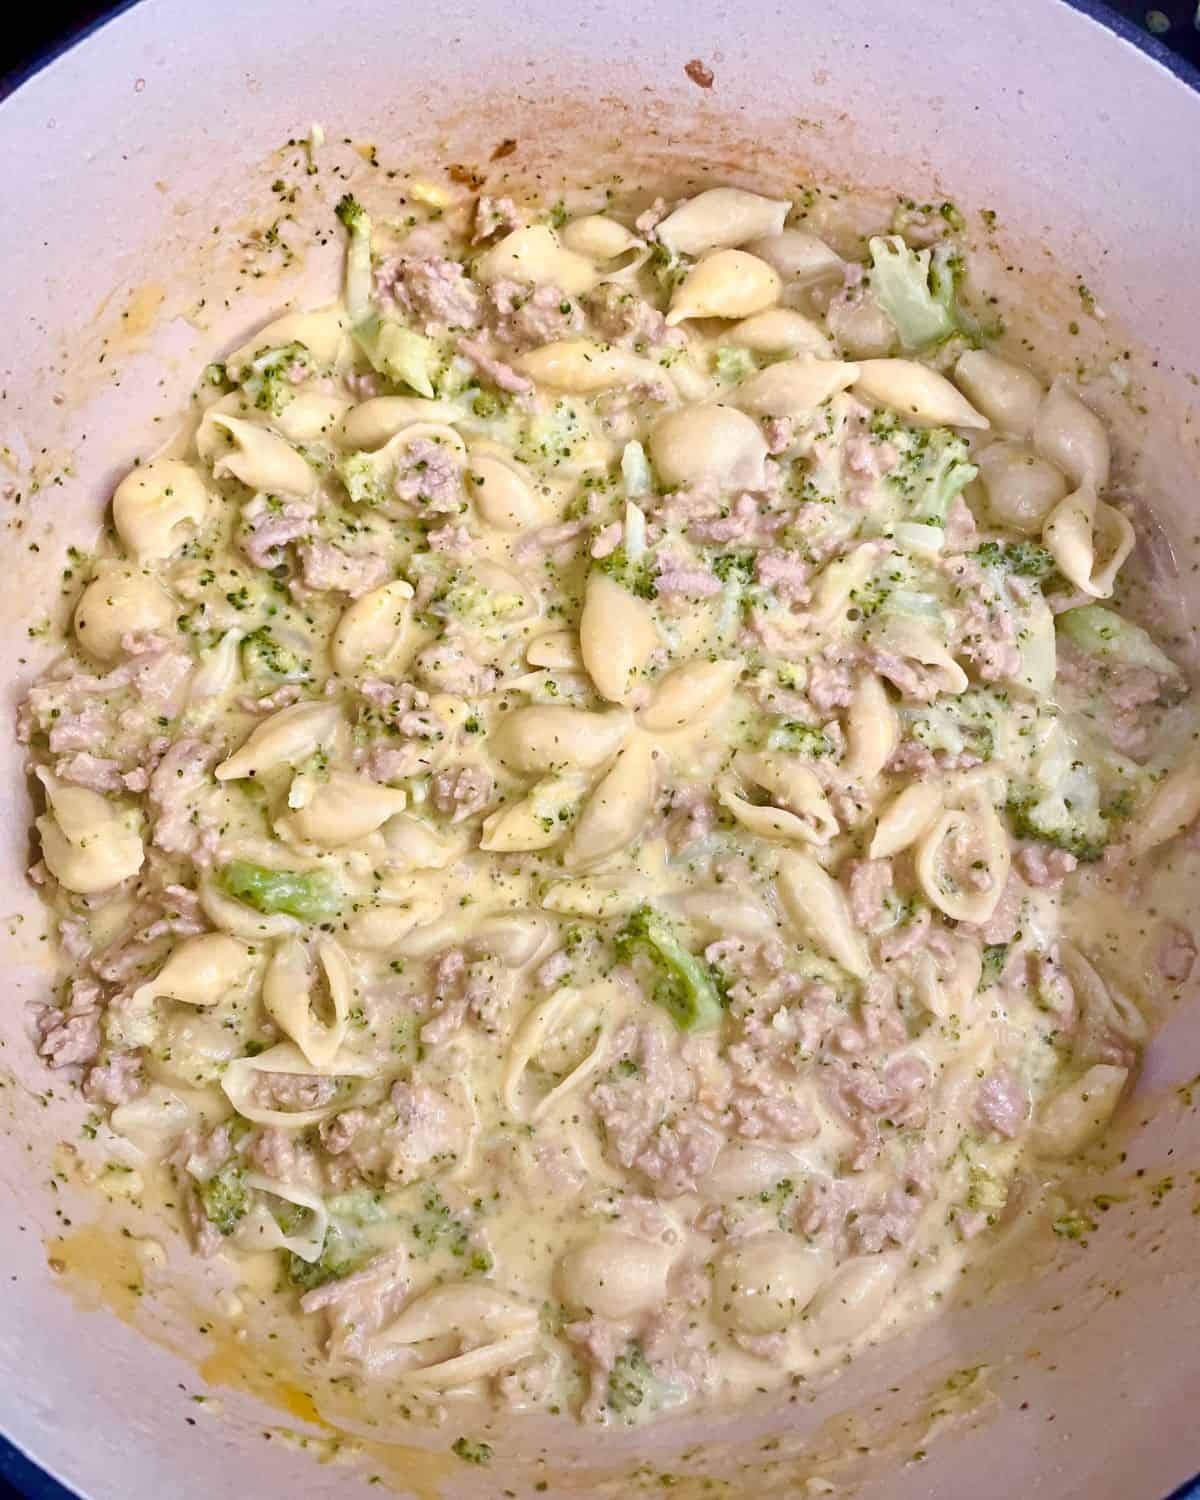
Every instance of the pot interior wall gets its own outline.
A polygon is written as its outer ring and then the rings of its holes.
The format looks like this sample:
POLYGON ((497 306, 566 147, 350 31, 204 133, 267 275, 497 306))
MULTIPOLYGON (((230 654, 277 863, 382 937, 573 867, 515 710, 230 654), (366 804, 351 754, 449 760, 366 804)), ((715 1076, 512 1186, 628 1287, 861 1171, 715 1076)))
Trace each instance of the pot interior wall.
MULTIPOLYGON (((331 139, 377 144, 380 168, 338 146, 364 179, 417 163, 462 163, 494 182, 602 179, 614 171, 778 187, 847 180, 996 211, 1011 253, 1007 285, 1024 288, 1038 326, 1061 331, 1075 276, 1084 279, 1112 320, 1084 337, 1136 332, 1138 381, 1150 409, 1121 419, 1130 436, 1150 437, 1152 501, 1186 557, 1199 468, 1186 377, 1200 300, 1188 230, 1200 216, 1200 139, 1200 97, 1082 14, 1042 0, 956 6, 952 29, 914 0, 836 0, 822 8, 668 0, 651 14, 613 0, 577 5, 316 0, 301 9, 264 0, 198 9, 179 0, 142 0, 0 105, 10 201, 23 207, 0 251, 5 299, 3 436, 20 470, 14 496, 0 502, 9 585, 0 604, 9 703, 40 661, 29 618, 57 613, 64 546, 91 544, 115 473, 158 445, 205 361, 292 298, 317 304, 336 286, 338 247, 316 243, 342 181, 318 172, 301 195, 292 265, 256 235, 280 215, 271 185, 284 143, 322 121, 331 139), (683 70, 696 57, 714 72, 714 87, 701 90, 683 70)), ((1073 1246, 1037 1281, 1014 1285, 865 1360, 836 1387, 725 1419, 606 1439, 549 1426, 515 1436, 485 1475, 451 1459, 372 1449, 361 1464, 320 1466, 286 1434, 309 1433, 324 1458, 331 1440, 284 1378, 263 1399, 231 1388, 203 1407, 193 1401, 231 1368, 186 1306, 122 1291, 130 1267, 110 1246, 102 1291, 54 1269, 97 1208, 54 1184, 58 1136, 77 1136, 79 1113, 31 1058, 23 1009, 52 983, 37 903, 25 880, 28 804, 4 799, 0 883, 5 969, 0 1243, 12 1280, 0 1337, 0 1429, 95 1500, 252 1492, 367 1495, 372 1471, 410 1495, 528 1493, 544 1477, 552 1494, 650 1492, 670 1470, 679 1494, 800 1494, 811 1479, 898 1499, 933 1494, 1159 1497, 1200 1464, 1189 1394, 1200 1379, 1200 1312, 1192 1217, 1200 1122, 1179 1086, 1200 1072, 1200 1024, 1181 1007, 1154 1048, 1130 1125, 1128 1172, 1174 1181, 1158 1202, 1136 1194, 1085 1250, 1073 1246)), ((23 756, 10 737, 0 748, 0 778, 19 786, 23 756)))

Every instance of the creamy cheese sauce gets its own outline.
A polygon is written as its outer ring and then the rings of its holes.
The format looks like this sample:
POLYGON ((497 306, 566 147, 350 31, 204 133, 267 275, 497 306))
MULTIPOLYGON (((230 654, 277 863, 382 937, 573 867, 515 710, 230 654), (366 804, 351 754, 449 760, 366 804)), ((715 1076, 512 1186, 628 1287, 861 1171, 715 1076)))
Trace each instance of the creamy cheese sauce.
POLYGON ((34 876, 56 913, 66 978, 35 1019, 40 1055, 79 1083, 118 1166, 170 1181, 200 1255, 233 1257, 255 1288, 316 1316, 329 1368, 389 1383, 416 1409, 462 1395, 623 1424, 835 1370, 860 1348, 925 1316, 1030 1201, 1036 1181, 1099 1136, 1131 1087, 1157 999, 1187 978, 1195 947, 1175 920, 1149 914, 1120 953, 1110 936, 1160 855, 1184 848, 1200 806, 1194 755, 1188 681, 1162 643, 1132 618, 1121 570, 1136 543, 1136 508, 1113 499, 1107 431, 1064 377, 1050 383, 998 353, 995 311, 976 305, 952 210, 903 211, 847 259, 804 227, 805 209, 735 188, 668 204, 642 194, 553 213, 506 199, 426 206, 402 225, 343 198, 348 274, 338 306, 283 315, 205 373, 169 455, 132 470, 114 494, 112 553, 71 562, 79 592, 65 654, 28 694, 20 721, 44 795, 34 876))

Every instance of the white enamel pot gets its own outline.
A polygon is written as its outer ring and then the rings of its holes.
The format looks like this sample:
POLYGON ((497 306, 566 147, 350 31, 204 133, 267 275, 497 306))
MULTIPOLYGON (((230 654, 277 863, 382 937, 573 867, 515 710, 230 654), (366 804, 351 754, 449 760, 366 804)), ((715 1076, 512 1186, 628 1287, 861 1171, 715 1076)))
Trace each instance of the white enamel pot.
MULTIPOLYGON (((0 440, 19 465, 0 503, 2 681, 8 707, 42 658, 28 623, 56 610, 63 547, 93 541, 116 473, 158 443, 205 361, 290 298, 317 304, 335 287, 338 248, 305 238, 293 263, 259 234, 280 218, 271 154, 319 120, 332 140, 378 144, 381 167, 450 161, 516 177, 672 171, 675 178, 767 184, 791 192, 807 181, 857 180, 996 212, 1036 299, 1057 308, 1076 277, 1157 366, 1149 411, 1133 417, 1163 456, 1156 506, 1179 546, 1185 580, 1200 488, 1194 401, 1200 324, 1200 80, 1112 20, 1050 0, 968 0, 935 10, 922 0, 827 0, 822 4, 662 0, 652 8, 613 0, 310 0, 141 0, 38 69, 0 104, 7 230, 0 240, 0 440)), ((78 1136, 80 1112, 31 1053, 25 1007, 51 984, 36 897, 26 882, 28 802, 11 790, 3 799, 0 909, 6 998, 0 1010, 0 1266, 0 1430, 10 1443, 0 1465, 31 1495, 61 1494, 22 1454, 89 1500, 303 1497, 569 1495, 964 1497, 980 1500, 1161 1500, 1200 1468, 1200 1258, 1196 1252, 1200 1115, 1183 1086, 1200 1072, 1200 1010, 1183 1004, 1153 1045, 1128 1125, 1128 1170, 1171 1185, 1111 1211, 1126 1217, 1041 1267, 871 1355, 829 1388, 794 1391, 743 1412, 610 1436, 551 1422, 501 1435, 487 1470, 446 1455, 454 1426, 424 1436, 431 1458, 396 1446, 330 1461, 338 1435, 312 1422, 294 1371, 249 1393, 230 1383, 237 1358, 165 1298, 123 1295, 117 1251, 97 1286, 71 1268, 98 1204, 56 1182, 60 1136, 78 1136)), ((22 754, 11 733, 0 737, 0 786, 22 787, 22 754)))

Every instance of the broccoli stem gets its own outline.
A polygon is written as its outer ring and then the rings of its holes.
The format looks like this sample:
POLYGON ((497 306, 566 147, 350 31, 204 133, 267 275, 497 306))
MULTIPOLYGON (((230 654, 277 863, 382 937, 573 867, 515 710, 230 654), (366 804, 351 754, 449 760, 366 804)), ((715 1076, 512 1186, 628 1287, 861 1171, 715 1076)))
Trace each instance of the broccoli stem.
POLYGON ((369 315, 371 308, 371 220, 357 199, 347 193, 338 202, 335 212, 349 233, 347 257, 345 299, 348 312, 352 323, 358 324, 369 315))
POLYGON ((651 993, 654 1002, 666 1009, 680 1029, 689 1032, 709 1030, 720 1025, 723 1012, 720 992, 709 966, 681 943, 667 919, 647 904, 634 912, 615 938, 616 955, 624 962, 635 963, 639 961, 649 968, 653 977, 651 993))
POLYGON ((224 867, 217 878, 227 894, 265 914, 283 913, 307 922, 320 923, 332 919, 341 908, 341 893, 328 875, 322 872, 310 874, 274 870, 243 860, 234 860, 224 867))

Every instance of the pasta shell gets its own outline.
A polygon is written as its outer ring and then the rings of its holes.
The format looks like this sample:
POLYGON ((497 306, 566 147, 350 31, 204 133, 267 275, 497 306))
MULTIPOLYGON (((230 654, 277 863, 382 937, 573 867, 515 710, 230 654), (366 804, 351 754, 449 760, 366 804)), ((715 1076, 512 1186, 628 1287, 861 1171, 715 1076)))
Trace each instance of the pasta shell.
MULTIPOLYGON (((265 1203, 253 1204, 247 1216, 238 1224, 234 1239, 239 1248, 249 1252, 282 1249, 311 1264, 319 1260, 324 1248, 330 1217, 323 1199, 307 1188, 253 1172, 244 1176, 244 1185, 252 1191, 305 1210, 305 1215, 295 1229, 285 1233, 278 1218, 265 1203)), ((289 1214, 287 1222, 294 1222, 295 1216, 289 1214)))
POLYGON ((406 1386, 419 1389, 446 1390, 464 1386, 494 1373, 532 1353, 539 1341, 536 1310, 485 1283, 459 1283, 432 1289, 409 1304, 392 1325, 376 1336, 376 1346, 398 1345, 419 1350, 423 1344, 440 1353, 447 1338, 461 1339, 468 1335, 473 1346, 466 1352, 447 1358, 433 1357, 425 1364, 404 1370, 400 1378, 406 1386))
POLYGON ((60 783, 43 767, 36 772, 45 790, 48 812, 36 819, 44 860, 51 874, 66 890, 85 895, 103 892, 138 873, 144 861, 144 845, 135 827, 132 811, 89 789, 60 783))
POLYGON ((657 787, 657 777, 654 752, 648 739, 640 736, 626 744, 585 805, 565 854, 563 863, 569 868, 576 869, 596 863, 626 848, 643 829, 652 811, 657 787))
POLYGON ((383 831, 390 862, 395 868, 411 871, 444 869, 462 855, 465 847, 465 837, 441 836, 419 819, 406 812, 390 818, 383 831))
POLYGON ((966 672, 950 653, 938 629, 922 619, 897 613, 887 615, 880 626, 869 631, 869 640, 877 649, 892 654, 917 670, 920 676, 936 694, 961 694, 969 686, 966 672))
POLYGON ((989 517, 999 526, 1012 528, 1026 534, 1034 534, 1040 531, 1048 515, 1067 493, 1067 481, 1059 470, 1045 460, 1040 458, 1024 443, 1002 441, 990 444, 976 459, 986 497, 989 517))
POLYGON ((763 236, 774 236, 780 233, 791 206, 788 200, 775 200, 739 188, 722 187, 706 190, 682 203, 657 225, 656 232, 659 241, 677 254, 695 256, 710 251, 734 247, 763 236))
POLYGON ((586 215, 565 225, 561 235, 562 242, 568 250, 600 262, 612 260, 630 250, 641 246, 643 242, 627 228, 615 220, 602 215, 586 215))
POLYGON ((719 1201, 750 1197, 755 1194, 768 1192, 785 1179, 793 1178, 800 1166, 797 1153, 775 1143, 735 1139, 722 1146, 713 1167, 704 1182, 705 1195, 719 1201))
POLYGON ((271 426, 291 443, 305 444, 334 439, 350 404, 347 400, 317 391, 299 391, 271 419, 271 426))
POLYGON ((356 990, 352 971, 343 951, 333 939, 323 939, 316 950, 329 997, 331 1013, 328 1020, 318 1018, 313 1003, 314 976, 306 949, 298 939, 289 936, 279 944, 268 966, 263 985, 263 1004, 268 1014, 314 1067, 324 1067, 331 1065, 345 1040, 351 1003, 356 990))
POLYGON ((411 1301, 395 1320, 380 1336, 383 1342, 399 1345, 415 1345, 437 1339, 451 1333, 481 1331, 491 1335, 537 1324, 537 1310, 488 1283, 475 1281, 441 1285, 411 1301))
POLYGON ((640 693, 651 657, 660 644, 653 615, 647 603, 635 596, 606 574, 593 570, 588 577, 579 628, 580 649, 584 665, 601 696, 610 702, 626 704, 640 693))
POLYGON ((334 848, 358 842, 377 830, 408 805, 405 791, 378 784, 361 776, 337 770, 331 772, 327 781, 318 784, 309 800, 279 820, 278 828, 300 842, 334 848))
POLYGON ((625 387, 638 382, 662 383, 669 373, 655 362, 613 345, 600 344, 588 339, 581 338, 547 344, 519 357, 515 362, 518 370, 539 385, 571 394, 592 394, 618 387, 625 387))
POLYGON ((1033 443, 1037 454, 1064 472, 1075 489, 1101 490, 1108 481, 1110 464, 1110 446, 1107 433, 1101 420, 1074 394, 1060 376, 1053 384, 1038 409, 1033 432, 1033 443))
POLYGON ((743 825, 762 836, 825 845, 841 831, 817 776, 799 761, 772 754, 739 754, 734 761, 734 768, 743 780, 765 791, 773 802, 768 806, 753 805, 735 793, 727 782, 720 784, 717 791, 721 801, 743 825))
POLYGON ((537 784, 526 799, 498 810, 484 820, 479 848, 493 852, 531 851, 551 847, 567 834, 570 819, 586 787, 586 782, 576 776, 549 778, 537 784))
POLYGON ((941 786, 935 782, 913 782, 900 791, 880 815, 869 850, 869 859, 876 860, 889 858, 916 843, 932 826, 942 811, 944 799, 941 786))
POLYGON ((819 359, 833 360, 833 348, 829 338, 813 320, 790 308, 775 307, 754 315, 738 323, 725 335, 731 343, 757 353, 813 356, 819 359))
POLYGON ((956 932, 946 934, 945 939, 951 950, 951 959, 939 961, 929 949, 923 949, 912 955, 909 959, 922 1003, 931 1014, 943 1020, 966 1014, 979 987, 982 973, 982 955, 979 943, 956 932))
POLYGON ((487 560, 471 560, 470 571, 475 581, 491 598, 494 616, 510 624, 537 617, 541 612, 541 599, 536 587, 515 571, 504 566, 487 560))
POLYGON ((456 415, 454 407, 446 403, 421 397, 382 396, 369 399, 351 408, 342 419, 335 438, 342 448, 355 451, 375 451, 383 447, 401 430, 414 424, 429 422, 443 424, 452 422, 456 415))
POLYGON ((315 311, 299 311, 286 313, 268 323, 224 360, 227 374, 235 381, 240 380, 250 362, 263 353, 293 343, 299 343, 308 349, 319 365, 334 364, 347 345, 346 320, 339 308, 315 311))
POLYGON ((113 495, 113 517, 117 532, 126 549, 140 563, 160 561, 171 556, 206 520, 210 505, 210 494, 200 476, 191 465, 179 460, 161 459, 133 470, 121 483, 113 495))
POLYGON ((1008 836, 985 790, 976 788, 969 808, 945 811, 919 841, 915 863, 919 884, 928 901, 952 920, 984 925, 995 912, 1009 875, 1011 860, 1008 836), (954 863, 948 863, 944 857, 949 849, 954 863))
POLYGON ((836 881, 810 855, 790 851, 781 856, 775 885, 784 910, 792 922, 808 941, 858 979, 866 981, 870 973, 870 963, 864 940, 853 924, 845 896, 836 881))
POLYGON ((522 1022, 513 1040, 504 1070, 502 1093, 506 1106, 516 1118, 535 1122, 545 1118, 561 1100, 577 1089, 605 1063, 607 1054, 607 1039, 624 1008, 620 988, 613 981, 603 981, 582 991, 567 987, 559 988, 535 1006, 522 1022), (595 1017, 594 1040, 584 1057, 534 1103, 527 1103, 524 1084, 530 1066, 562 1026, 568 1025, 580 1015, 587 1021, 595 1017))
POLYGON ((330 644, 331 660, 336 671, 346 677, 363 671, 385 675, 390 671, 400 671, 414 647, 410 639, 412 587, 405 580, 395 580, 361 596, 346 609, 334 630, 330 644))
POLYGON ((257 725, 237 752, 215 768, 214 774, 218 782, 257 776, 280 765, 293 764, 305 758, 333 738, 341 722, 340 709, 334 704, 322 701, 307 701, 284 708, 257 725))
POLYGON ((206 933, 185 940, 174 949, 154 979, 138 987, 131 998, 135 1007, 162 998, 197 1006, 214 1005, 240 987, 255 967, 254 957, 246 945, 223 933, 206 933))
POLYGON ((698 262, 674 291, 666 321, 672 327, 689 318, 743 318, 761 311, 777 302, 783 288, 779 275, 768 263, 738 249, 717 250, 698 262))
POLYGON ((216 645, 200 655, 200 664, 193 675, 188 691, 189 703, 198 704, 223 696, 231 691, 241 680, 241 667, 240 645, 245 636, 242 631, 234 629, 225 632, 216 645))
POLYGON ((675 1257, 669 1247, 634 1236, 619 1229, 607 1229, 572 1247, 560 1260, 557 1270, 557 1281, 564 1303, 584 1315, 614 1320, 633 1317, 660 1307, 667 1297, 667 1280, 675 1257))
POLYGON ((578 295, 591 289, 599 279, 599 274, 591 259, 563 247, 554 231, 547 226, 534 226, 513 231, 477 258, 473 269, 475 278, 486 285, 502 280, 515 280, 538 285, 553 285, 569 295, 578 295))
POLYGON ((713 1282, 713 1305, 723 1323, 735 1333, 759 1335, 782 1332, 798 1320, 834 1269, 832 1252, 810 1248, 790 1234, 768 1231, 737 1240, 722 1253, 717 1262, 713 1282))
POLYGON ((523 531, 543 524, 550 519, 550 508, 542 497, 536 494, 527 480, 511 459, 479 448, 471 448, 465 475, 467 488, 480 519, 486 524, 505 531, 523 531))
POLYGON ((558 930, 555 924, 538 912, 506 911, 484 919, 475 926, 469 942, 472 951, 497 957, 508 967, 516 969, 522 968, 542 957, 554 941, 558 930))
POLYGON ((955 381, 968 398, 993 426, 1021 438, 1027 438, 1031 435, 1044 392, 1041 383, 1031 371, 984 350, 971 348, 961 355, 955 367, 955 381))
POLYGON ((550 885, 541 898, 541 903, 546 910, 563 915, 603 919, 627 916, 647 897, 644 883, 617 878, 606 880, 585 877, 560 881, 550 885))
POLYGON ((131 634, 173 632, 178 609, 171 596, 154 577, 129 564, 103 563, 97 569, 97 575, 83 592, 74 612, 73 627, 77 642, 91 657, 106 663, 116 662, 124 655, 123 638, 131 634))
POLYGON ((1086 1070, 1082 1076, 1053 1095, 1041 1108, 1031 1138, 1032 1147, 1039 1155, 1060 1159, 1071 1156, 1082 1149, 1106 1127, 1114 1114, 1127 1085, 1130 1071, 1125 1067, 1108 1064, 1096 1064, 1086 1070))
POLYGON ((501 723, 491 738, 495 752, 505 765, 526 773, 595 769, 610 760, 629 736, 633 726, 632 717, 627 709, 610 709, 600 713, 557 705, 534 705, 511 712, 501 723))
POLYGON ((1074 992, 1077 1008, 1097 1034, 1110 1033, 1140 1045, 1148 1039, 1149 1029, 1145 1018, 1136 1004, 1107 983, 1093 965, 1074 944, 1063 940, 1058 946, 1059 959, 1074 992))
POLYGON ((879 562, 882 554, 875 543, 864 543, 826 564, 814 582, 811 605, 805 617, 813 626, 824 627, 831 625, 849 606, 851 595, 863 586, 879 562))
POLYGON ((1134 529, 1126 517, 1114 507, 1098 499, 1094 489, 1085 487, 1075 491, 1060 502, 1048 516, 1042 532, 1043 543, 1051 553, 1060 571, 1073 585, 1094 598, 1111 597, 1118 571, 1132 551, 1136 541, 1134 529))
POLYGON ((866 1332, 883 1313, 891 1297, 904 1265, 903 1251, 889 1251, 879 1254, 856 1257, 844 1263, 813 1300, 807 1311, 805 1328, 807 1339, 815 1349, 847 1341, 866 1332))
POLYGON ((805 286, 841 278, 845 270, 845 262, 830 246, 813 234, 803 230, 786 229, 755 240, 746 248, 771 264, 785 281, 792 285, 805 286))
POLYGON ((318 1076, 350 1080, 370 1077, 375 1067, 364 1059, 347 1054, 340 1055, 327 1064, 312 1064, 291 1041, 281 1043, 256 1056, 235 1059, 227 1065, 221 1079, 221 1087, 237 1112, 254 1123, 300 1129, 316 1124, 343 1108, 349 1101, 346 1093, 320 1107, 296 1110, 279 1110, 257 1103, 257 1075, 318 1076))
POLYGON ((407 901, 394 904, 369 907, 355 914, 346 926, 343 941, 350 948, 376 953, 385 953, 394 949, 415 930, 435 921, 443 909, 443 901, 434 895, 418 896, 407 901))
POLYGON ((880 678, 874 672, 863 672, 857 675, 847 717, 847 752, 844 768, 848 777, 865 785, 871 785, 884 769, 898 744, 900 731, 899 717, 880 678))
POLYGON ((650 453, 655 468, 664 485, 669 488, 685 486, 707 480, 721 489, 759 490, 765 485, 767 446, 760 427, 751 417, 732 407, 713 404, 687 405, 660 418, 650 435, 650 453))
POLYGON ((883 358, 861 360, 853 387, 856 394, 865 401, 897 412, 908 422, 916 426, 946 426, 986 430, 990 424, 945 377, 918 362, 904 359, 883 358))
POLYGON ((817 408, 836 394, 855 383, 860 366, 831 359, 804 355, 772 364, 737 387, 733 395, 739 408, 759 416, 789 417, 798 420, 810 418, 817 408))
POLYGON ((208 435, 206 445, 215 477, 231 476, 254 491, 303 498, 309 497, 317 486, 317 476, 314 470, 292 446, 277 434, 262 426, 228 415, 213 408, 206 414, 197 437, 198 446, 205 438, 205 425, 227 434, 228 440, 223 448, 216 436, 208 435))
POLYGON ((108 1120, 114 1132, 133 1142, 136 1147, 147 1155, 162 1159, 169 1155, 193 1119, 193 1113, 177 1094, 162 1084, 152 1083, 142 1094, 113 1108, 108 1120))
POLYGON ((1142 858, 1153 849, 1183 833, 1200 815, 1200 757, 1193 755, 1180 761, 1155 788, 1147 804, 1137 812, 1130 838, 1130 851, 1134 859, 1142 858))
POLYGON ((714 887, 679 894, 673 898, 672 907, 703 931, 718 937, 733 936, 761 942, 777 937, 778 923, 773 913, 749 893, 734 893, 714 887))
POLYGON ((526 661, 530 666, 569 670, 582 668, 582 660, 575 631, 567 629, 551 632, 535 637, 526 648, 526 661))
POLYGON ((659 680, 649 703, 639 712, 638 721, 644 729, 657 733, 666 733, 690 727, 711 717, 729 701, 742 669, 742 662, 696 660, 674 668, 659 680))

